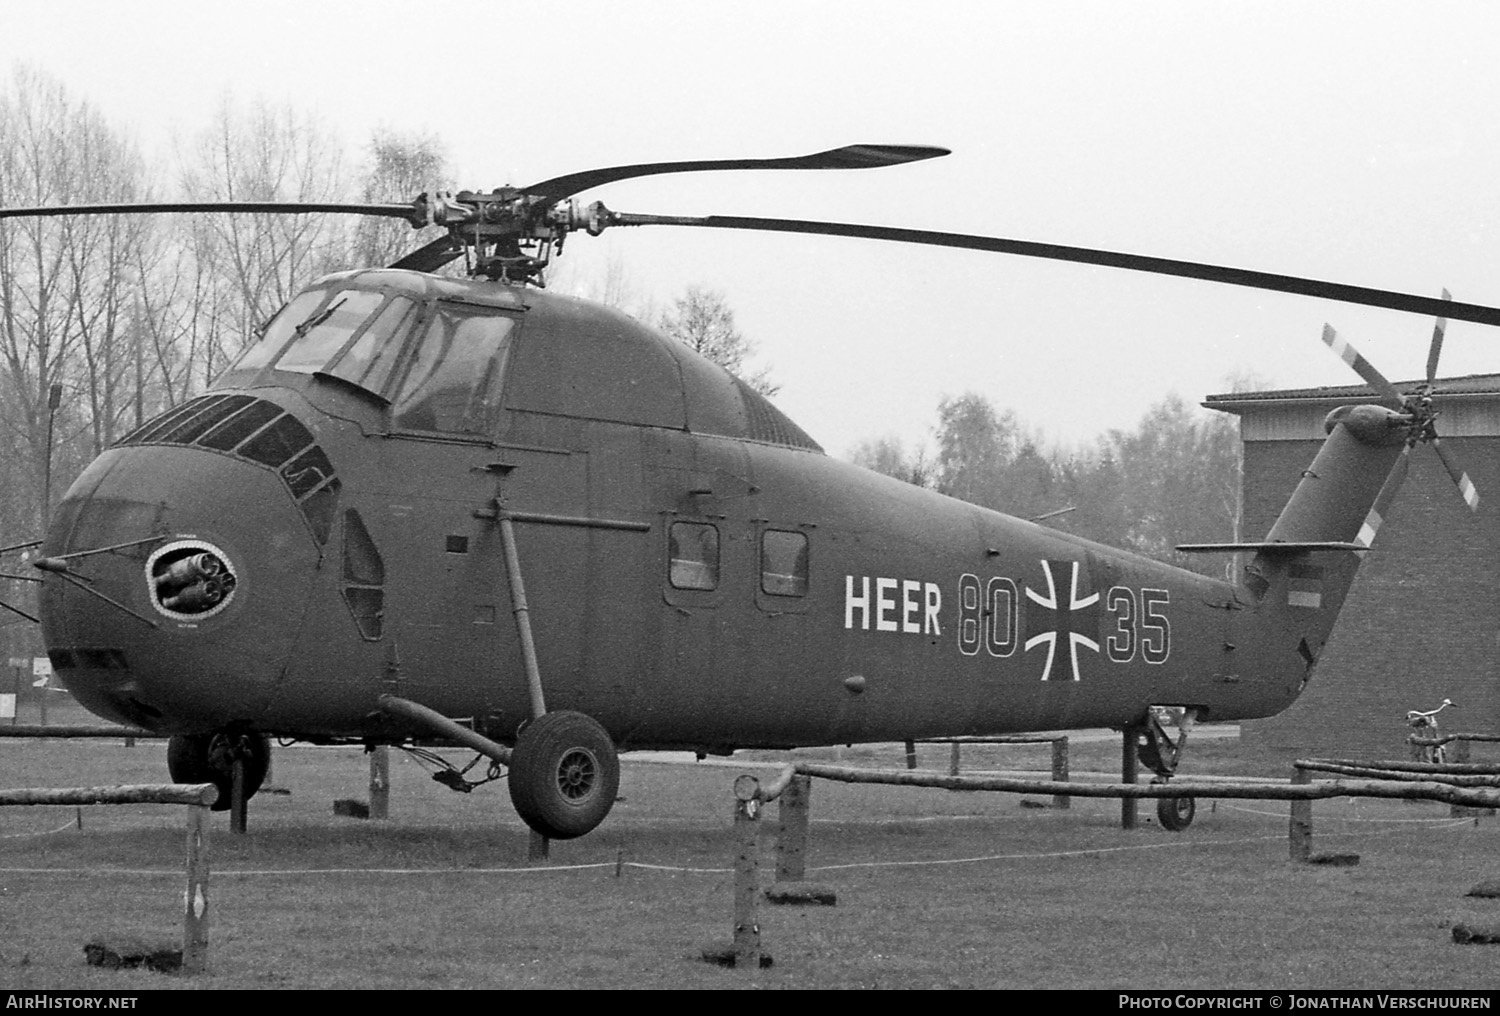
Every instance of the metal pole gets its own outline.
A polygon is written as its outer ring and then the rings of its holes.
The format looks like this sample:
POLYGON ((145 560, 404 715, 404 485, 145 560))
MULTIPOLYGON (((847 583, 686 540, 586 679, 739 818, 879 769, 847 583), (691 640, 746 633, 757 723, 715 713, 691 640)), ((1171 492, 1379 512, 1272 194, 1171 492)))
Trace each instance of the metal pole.
POLYGON ((243 835, 247 830, 247 796, 245 792, 245 761, 241 752, 236 748, 231 765, 230 832, 243 835))
POLYGON ((50 497, 55 414, 61 403, 63 385, 54 383, 50 386, 48 401, 48 421, 44 469, 44 485, 42 511, 43 521, 50 520, 51 501, 50 497))
MULTIPOLYGON (((1138 726, 1131 725, 1124 728, 1122 739, 1122 755, 1121 778, 1123 784, 1133 784, 1137 782, 1138 767, 1137 746, 1138 726)), ((1136 825, 1137 811, 1137 803, 1135 798, 1121 797, 1121 828, 1127 830, 1134 829, 1136 825)))
POLYGON ((529 617, 529 610, 524 589, 512 520, 496 498, 496 506, 515 620, 521 645, 533 718, 542 716, 546 711, 538 662, 529 617))

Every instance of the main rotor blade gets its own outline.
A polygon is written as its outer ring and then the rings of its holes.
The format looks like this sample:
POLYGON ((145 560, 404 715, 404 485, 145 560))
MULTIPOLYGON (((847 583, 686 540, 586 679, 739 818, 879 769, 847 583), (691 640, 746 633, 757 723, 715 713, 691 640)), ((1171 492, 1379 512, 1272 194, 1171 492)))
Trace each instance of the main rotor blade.
POLYGON ((332 203, 310 202, 156 202, 45 206, 22 208, 0 208, 0 219, 30 217, 50 217, 72 215, 228 212, 243 213, 346 213, 411 220, 414 214, 412 204, 332 203))
POLYGON ((811 170, 880 168, 949 155, 950 149, 932 146, 886 145, 862 144, 849 146, 804 156, 766 159, 705 160, 640 164, 596 169, 557 177, 520 189, 523 194, 544 199, 550 204, 599 185, 640 177, 687 172, 732 170, 811 170))
POLYGON ((1398 389, 1349 343, 1338 335, 1331 325, 1325 324, 1321 338, 1343 361, 1354 369, 1363 379, 1380 393, 1384 401, 1391 404, 1393 408, 1402 409, 1405 405, 1405 399, 1398 389))
POLYGON ((1215 265, 1095 249, 1002 238, 890 227, 801 220, 723 216, 675 217, 611 212, 610 225, 671 225, 842 236, 976 250, 1111 267, 1176 277, 1191 278, 1264 290, 1289 293, 1452 319, 1500 326, 1500 308, 1464 303, 1454 303, 1391 291, 1215 265))
POLYGON ((38 618, 27 612, 11 605, 0 599, 0 607, 18 615, 33 623, 41 623, 38 618))
POLYGON ((422 272, 432 272, 462 255, 463 248, 450 235, 444 235, 407 254, 388 267, 406 269, 422 272))
POLYGON ((1471 510, 1477 512, 1480 498, 1476 487, 1459 464, 1455 456, 1443 446, 1441 440, 1435 437, 1430 442, 1433 449, 1438 455, 1448 473, 1458 488, 1460 494, 1471 510))
MULTIPOLYGON (((1428 357, 1426 371, 1426 382, 1430 386, 1434 380, 1444 338, 1446 326, 1446 318, 1440 316, 1436 320, 1428 357)), ((1451 302, 1451 294, 1445 287, 1441 292, 1441 299, 1451 302)))

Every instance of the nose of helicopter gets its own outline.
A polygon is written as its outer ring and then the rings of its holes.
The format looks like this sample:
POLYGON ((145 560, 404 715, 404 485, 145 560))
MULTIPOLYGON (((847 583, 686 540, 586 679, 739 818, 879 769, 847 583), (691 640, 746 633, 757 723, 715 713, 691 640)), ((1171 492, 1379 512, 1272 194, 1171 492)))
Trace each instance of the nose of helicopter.
POLYGON ((268 709, 286 668, 320 558, 319 531, 304 506, 296 503, 279 473, 209 450, 159 445, 125 446, 106 451, 77 480, 58 507, 38 564, 46 573, 41 604, 44 639, 58 679, 86 708, 108 719, 163 732, 192 732, 254 721, 268 709))

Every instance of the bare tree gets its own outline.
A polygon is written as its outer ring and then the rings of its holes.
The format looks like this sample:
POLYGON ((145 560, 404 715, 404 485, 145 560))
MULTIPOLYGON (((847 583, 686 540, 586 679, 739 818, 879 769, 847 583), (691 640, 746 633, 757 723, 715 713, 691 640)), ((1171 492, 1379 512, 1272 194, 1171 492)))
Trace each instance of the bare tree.
POLYGON ((745 361, 755 353, 755 345, 736 329, 733 314, 722 293, 690 285, 683 296, 674 299, 672 309, 661 315, 658 324, 665 333, 738 376, 754 390, 767 397, 774 396, 781 386, 769 380, 769 368, 762 368, 752 373, 745 373, 745 361))
MULTIPOLYGON (((204 300, 203 308, 221 316, 215 326, 201 328, 203 371, 208 377, 223 367, 275 312, 308 281, 335 268, 346 267, 348 223, 344 218, 319 214, 258 213, 208 216, 201 221, 208 227, 195 235, 197 254, 212 277, 231 291, 204 300)), ((183 185, 189 195, 205 200, 330 202, 342 200, 348 191, 338 139, 317 121, 288 107, 275 107, 259 101, 242 110, 225 97, 211 126, 198 136, 196 146, 184 160, 183 185)))
MULTIPOLYGON (((382 128, 374 132, 368 147, 360 200, 374 203, 397 202, 452 186, 445 151, 436 138, 423 134, 405 134, 382 128)), ((441 231, 437 226, 414 232, 409 224, 398 220, 371 217, 359 219, 354 227, 351 266, 376 267, 391 264, 414 249, 434 239, 441 231)))
POLYGON ((931 487, 934 481, 934 467, 922 446, 909 453, 900 438, 891 436, 862 441, 848 454, 849 462, 920 487, 931 487))
MULTIPOLYGON (((66 404, 56 418, 58 476, 71 476, 83 459, 112 440, 128 402, 129 357, 121 353, 132 275, 130 254, 144 243, 151 227, 147 220, 118 217, 8 219, 0 228, 0 428, 8 435, 7 481, 28 492, 22 518, 12 520, 24 531, 36 531, 47 512, 42 492, 49 465, 50 393, 55 385, 62 385, 66 404)), ((38 72, 17 67, 0 101, 0 205, 17 206, 140 200, 145 196, 145 166, 133 147, 109 127, 95 109, 38 72)))

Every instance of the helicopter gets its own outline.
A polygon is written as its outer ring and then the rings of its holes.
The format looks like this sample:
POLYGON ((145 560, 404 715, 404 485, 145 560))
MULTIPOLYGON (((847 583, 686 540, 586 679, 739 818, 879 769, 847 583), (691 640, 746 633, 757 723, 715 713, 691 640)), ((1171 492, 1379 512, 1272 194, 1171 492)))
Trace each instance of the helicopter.
MULTIPOLYGON (((806 220, 625 214, 575 196, 597 186, 638 177, 698 171, 879 169, 949 155, 934 146, 854 145, 801 157, 636 164, 592 170, 489 192, 427 193, 401 204, 199 202, 0 209, 5 217, 141 213, 344 212, 443 227, 445 234, 389 265, 327 274, 292 297, 208 390, 127 433, 81 473, 57 505, 38 555, 42 636, 57 679, 87 708, 106 719, 169 735, 167 766, 174 781, 217 783, 225 800, 236 760, 252 795, 269 769, 270 740, 475 749, 533 831, 559 840, 587 834, 606 818, 618 796, 620 752, 647 749, 708 753, 1094 727, 1131 731, 1141 760, 1164 781, 1174 776, 1193 723, 1267 717, 1287 708, 1307 684, 1414 447, 1433 444, 1473 510, 1478 494, 1436 432, 1432 389, 1444 320, 1500 324, 1500 309, 1249 270, 1004 238, 806 220), (1415 312, 1439 318, 1424 386, 1402 393, 1330 328, 1323 337, 1377 392, 1377 401, 1330 413, 1325 442, 1264 540, 1180 548, 1250 557, 1237 579, 1214 579, 946 497, 832 458, 795 423, 739 378, 626 314, 545 290, 545 271, 571 233, 650 225, 789 232, 933 245, 1118 267, 1415 312), (462 257, 467 277, 433 274, 462 257)), ((1191 822, 1191 798, 1162 802, 1164 826, 1191 822)), ((451 769, 437 775, 456 790, 473 786, 451 769)))

